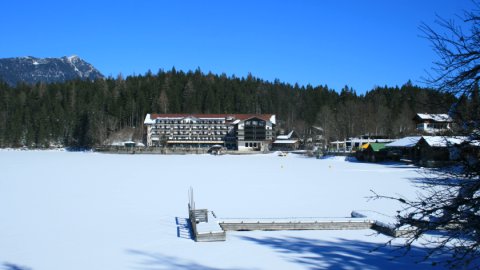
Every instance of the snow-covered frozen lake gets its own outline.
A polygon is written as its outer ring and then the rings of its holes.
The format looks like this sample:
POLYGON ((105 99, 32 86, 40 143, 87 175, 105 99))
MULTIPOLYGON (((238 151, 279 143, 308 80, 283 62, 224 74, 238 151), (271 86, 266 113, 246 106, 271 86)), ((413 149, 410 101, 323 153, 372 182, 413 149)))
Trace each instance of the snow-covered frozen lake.
POLYGON ((378 193, 389 195, 401 194, 412 198, 417 190, 415 183, 420 177, 416 168, 399 164, 369 164, 344 161, 339 158, 317 159, 291 155, 280 157, 274 154, 237 156, 185 155, 118 155, 54 151, 13 151, 1 150, 0 158, 0 269, 64 270, 127 269, 408 269, 429 269, 429 264, 415 264, 426 251, 419 247, 406 257, 390 261, 395 254, 394 248, 382 248, 376 252, 369 251, 390 239, 371 230, 345 231, 321 231, 227 232, 227 242, 197 243, 190 239, 184 226, 187 217, 188 189, 193 187, 197 208, 208 208, 222 218, 346 217, 350 216, 351 210, 370 210, 392 216, 399 207, 393 200, 368 200, 372 190, 378 193))

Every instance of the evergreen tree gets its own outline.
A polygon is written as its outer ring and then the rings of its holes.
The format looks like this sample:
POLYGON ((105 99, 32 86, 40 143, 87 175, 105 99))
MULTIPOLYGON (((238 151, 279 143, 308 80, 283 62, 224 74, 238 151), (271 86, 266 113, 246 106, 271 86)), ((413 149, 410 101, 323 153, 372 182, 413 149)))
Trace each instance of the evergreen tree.
MULTIPOLYGON (((410 114, 417 112, 446 112, 456 99, 448 94, 439 94, 430 89, 420 88, 408 83, 400 88, 379 87, 362 95, 357 95, 354 90, 347 86, 339 93, 327 86, 302 86, 283 83, 278 80, 271 82, 261 80, 250 74, 245 78, 224 75, 204 74, 199 69, 185 73, 173 68, 166 72, 160 70, 156 75, 148 71, 146 75, 130 76, 125 78, 120 74, 115 78, 110 77, 102 80, 88 81, 75 80, 62 83, 29 85, 21 84, 13 87, 0 83, 0 147, 47 147, 51 145, 62 145, 68 147, 91 147, 103 144, 110 135, 125 128, 142 127, 144 118, 147 113, 271 113, 277 115, 279 129, 290 130, 295 129, 301 136, 313 125, 322 126, 330 139, 338 139, 365 134, 380 134, 393 137, 408 134, 408 123, 410 114)), ((468 96, 468 102, 473 107, 478 97, 468 96)), ((136 139, 143 138, 140 133, 136 139)))

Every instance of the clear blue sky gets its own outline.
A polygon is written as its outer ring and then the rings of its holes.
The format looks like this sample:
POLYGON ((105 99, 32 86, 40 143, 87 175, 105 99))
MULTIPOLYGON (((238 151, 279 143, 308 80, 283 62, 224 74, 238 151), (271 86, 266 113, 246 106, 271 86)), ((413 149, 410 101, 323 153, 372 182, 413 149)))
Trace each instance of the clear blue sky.
POLYGON ((94 65, 106 76, 143 74, 149 70, 155 73, 160 69, 169 70, 174 66, 182 70, 194 70, 199 66, 203 72, 234 74, 238 77, 246 76, 250 72, 255 76, 272 82, 275 78, 294 84, 326 85, 337 90, 348 84, 361 94, 377 85, 402 85, 409 79, 418 84, 420 79, 431 66, 436 57, 428 41, 420 37, 419 25, 423 22, 433 26, 436 14, 451 19, 474 6, 470 0, 307 0, 276 1, 246 0, 228 1, 163 1, 157 0, 117 1, 32 1, 14 0, 0 3, 0 58, 20 56, 57 57, 76 54, 94 65))

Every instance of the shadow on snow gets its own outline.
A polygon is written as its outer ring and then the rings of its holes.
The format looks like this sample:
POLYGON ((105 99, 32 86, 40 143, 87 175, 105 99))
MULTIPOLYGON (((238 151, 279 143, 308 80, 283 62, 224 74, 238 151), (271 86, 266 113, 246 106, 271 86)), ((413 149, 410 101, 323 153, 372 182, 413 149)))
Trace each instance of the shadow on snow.
MULTIPOLYGON (((424 257, 431 249, 420 247, 412 247, 411 251, 405 254, 403 249, 401 249, 397 246, 383 246, 382 244, 339 238, 335 241, 326 241, 315 239, 296 237, 264 237, 236 236, 241 240, 264 246, 282 255, 283 259, 306 269, 360 269, 379 270, 383 269, 398 270, 403 270, 448 269, 440 265, 434 266, 428 261, 423 261, 424 257)), ((226 269, 222 267, 208 266, 194 261, 179 257, 164 255, 160 253, 140 251, 138 250, 127 250, 128 253, 140 258, 139 266, 135 269, 153 270, 172 269, 186 269, 209 270, 226 269)), ((443 261, 449 258, 447 254, 440 257, 435 257, 436 261, 443 261)), ((229 268, 232 269, 242 269, 240 268, 229 268)), ((243 258, 247 260, 250 258, 243 258)))
POLYGON ((2 268, 0 269, 5 270, 31 270, 31 268, 10 263, 4 263, 2 268))
MULTIPOLYGON (((127 250, 128 253, 142 258, 140 265, 140 267, 136 267, 136 269, 151 270, 183 269, 204 270, 218 270, 222 269, 229 270, 239 270, 242 268, 219 268, 203 265, 192 261, 177 257, 171 256, 167 256, 159 253, 155 253, 147 252, 136 250, 127 250)), ((212 256, 216 256, 213 253, 212 256)))
POLYGON ((423 261, 424 256, 428 253, 429 249, 420 247, 413 247, 409 253, 404 254, 404 250, 396 246, 383 246, 380 244, 339 238, 336 242, 296 237, 275 237, 259 238, 244 236, 239 238, 248 241, 271 248, 280 253, 287 255, 286 258, 294 263, 303 265, 307 269, 384 269, 397 270, 443 269, 438 265, 433 267, 430 262, 423 261))

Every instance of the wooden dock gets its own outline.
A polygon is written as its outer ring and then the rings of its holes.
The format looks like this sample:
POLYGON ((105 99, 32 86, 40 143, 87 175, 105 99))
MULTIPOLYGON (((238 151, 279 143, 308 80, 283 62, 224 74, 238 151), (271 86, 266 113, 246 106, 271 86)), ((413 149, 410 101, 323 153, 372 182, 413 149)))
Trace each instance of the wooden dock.
POLYGON ((256 231, 254 230, 269 231, 298 230, 360 230, 371 229, 383 234, 394 237, 401 237, 409 234, 409 230, 397 230, 393 225, 363 216, 354 211, 352 217, 338 218, 288 218, 266 219, 218 219, 213 216, 212 212, 205 209, 190 210, 190 220, 192 227, 194 237, 196 242, 226 241, 226 231, 256 231))
POLYGON ((267 231, 298 230, 360 230, 371 229, 383 234, 394 237, 400 237, 408 235, 412 232, 410 230, 398 230, 395 225, 396 220, 375 211, 352 211, 350 217, 328 218, 315 217, 301 218, 292 217, 290 218, 234 218, 224 219, 218 218, 213 212, 206 209, 196 209, 193 194, 193 189, 190 187, 188 208, 189 214, 189 220, 191 224, 194 240, 200 242, 226 241, 226 231, 252 231, 256 230, 267 231))
POLYGON ((372 229, 372 222, 369 220, 354 218, 344 218, 328 219, 318 218, 310 220, 306 219, 298 219, 276 219, 272 220, 268 219, 254 220, 249 219, 247 220, 224 220, 219 223, 224 231, 245 231, 262 230, 267 231, 290 230, 353 230, 372 229))

